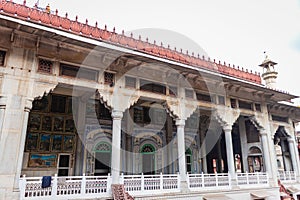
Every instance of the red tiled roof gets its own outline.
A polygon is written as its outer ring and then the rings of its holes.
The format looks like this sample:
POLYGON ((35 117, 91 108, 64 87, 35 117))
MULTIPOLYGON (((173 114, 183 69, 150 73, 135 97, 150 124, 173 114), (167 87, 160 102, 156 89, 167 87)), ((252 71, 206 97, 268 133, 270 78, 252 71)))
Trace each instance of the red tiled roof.
POLYGON ((98 28, 97 21, 95 26, 89 26, 87 19, 85 23, 78 22, 77 16, 75 21, 69 19, 67 14, 63 17, 59 16, 57 11, 53 14, 42 11, 36 8, 30 8, 25 5, 26 1, 24 1, 23 5, 14 3, 11 1, 1 0, 0 9, 2 15, 8 15, 16 18, 54 28, 68 32, 97 40, 106 41, 131 49, 139 51, 159 57, 171 60, 185 64, 209 70, 241 79, 258 84, 262 84, 260 74, 258 73, 242 69, 237 67, 219 63, 221 62, 216 63, 215 60, 205 59, 203 55, 202 59, 198 56, 190 55, 189 54, 176 51, 176 49, 172 50, 168 47, 167 48, 162 45, 151 44, 147 41, 142 41, 141 38, 137 39, 130 37, 124 35, 124 31, 120 34, 108 31, 106 27, 103 29, 98 28))

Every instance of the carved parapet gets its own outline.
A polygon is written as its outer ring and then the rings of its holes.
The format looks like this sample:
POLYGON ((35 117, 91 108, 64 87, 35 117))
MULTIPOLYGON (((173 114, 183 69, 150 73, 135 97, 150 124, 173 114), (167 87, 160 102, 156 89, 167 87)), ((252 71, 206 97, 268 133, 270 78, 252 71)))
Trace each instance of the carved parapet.
POLYGON ((198 102, 193 100, 190 100, 188 101, 184 99, 179 99, 173 100, 175 99, 168 98, 166 102, 167 109, 169 113, 179 119, 181 119, 185 120, 191 116, 194 113, 198 107, 198 102))
POLYGON ((224 128, 231 128, 231 127, 236 120, 237 120, 240 115, 240 110, 238 109, 234 109, 229 107, 221 106, 216 106, 216 108, 213 112, 213 115, 221 125, 224 128))

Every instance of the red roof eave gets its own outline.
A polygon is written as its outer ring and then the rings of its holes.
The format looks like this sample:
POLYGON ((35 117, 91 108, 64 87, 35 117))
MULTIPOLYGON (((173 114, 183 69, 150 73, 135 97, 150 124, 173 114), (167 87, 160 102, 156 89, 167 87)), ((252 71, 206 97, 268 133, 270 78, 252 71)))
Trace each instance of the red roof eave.
POLYGON ((106 28, 102 29, 98 28, 97 21, 95 26, 89 26, 87 19, 85 24, 77 21, 77 16, 75 21, 70 20, 67 15, 64 17, 59 16, 57 11, 53 14, 34 8, 27 7, 25 4, 17 4, 10 1, 1 0, 0 8, 1 14, 8 15, 19 19, 28 21, 68 32, 97 40, 107 41, 117 45, 120 45, 133 50, 136 50, 162 58, 167 59, 197 67, 206 69, 223 74, 258 84, 262 85, 260 75, 251 71, 236 68, 229 65, 218 63, 209 59, 201 58, 200 59, 199 54, 196 58, 192 52, 192 56, 187 53, 185 54, 180 51, 172 50, 161 45, 152 44, 147 41, 142 41, 140 38, 136 39, 132 37, 125 36, 124 33, 120 34, 108 31, 106 28))

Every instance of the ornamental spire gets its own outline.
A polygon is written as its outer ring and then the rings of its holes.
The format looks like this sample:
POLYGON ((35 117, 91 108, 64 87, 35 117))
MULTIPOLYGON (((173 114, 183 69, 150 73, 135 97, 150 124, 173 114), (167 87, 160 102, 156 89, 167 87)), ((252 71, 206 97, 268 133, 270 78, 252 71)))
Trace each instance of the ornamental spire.
POLYGON ((264 51, 265 57, 264 61, 259 66, 263 68, 263 70, 262 77, 265 82, 266 86, 272 89, 276 89, 276 81, 278 73, 276 71, 274 66, 278 64, 277 63, 269 59, 269 57, 266 52, 267 51, 264 51))

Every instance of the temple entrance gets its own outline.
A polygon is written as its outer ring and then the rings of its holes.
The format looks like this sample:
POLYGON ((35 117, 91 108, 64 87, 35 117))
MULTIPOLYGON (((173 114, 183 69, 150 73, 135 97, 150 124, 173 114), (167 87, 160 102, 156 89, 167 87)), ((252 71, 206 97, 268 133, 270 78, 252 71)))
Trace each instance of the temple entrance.
POLYGON ((263 171, 263 165, 262 154, 261 150, 257 147, 251 147, 249 151, 249 155, 247 161, 248 159, 248 169, 250 173, 259 172, 263 171))
POLYGON ((152 145, 148 144, 147 144, 143 146, 141 151, 142 155, 142 171, 145 175, 150 174, 155 174, 155 149, 152 145))
POLYGON ((101 142, 97 144, 94 150, 95 154, 94 174, 95 176, 106 175, 111 172, 111 167, 110 169, 111 161, 111 145, 105 142, 101 142))

